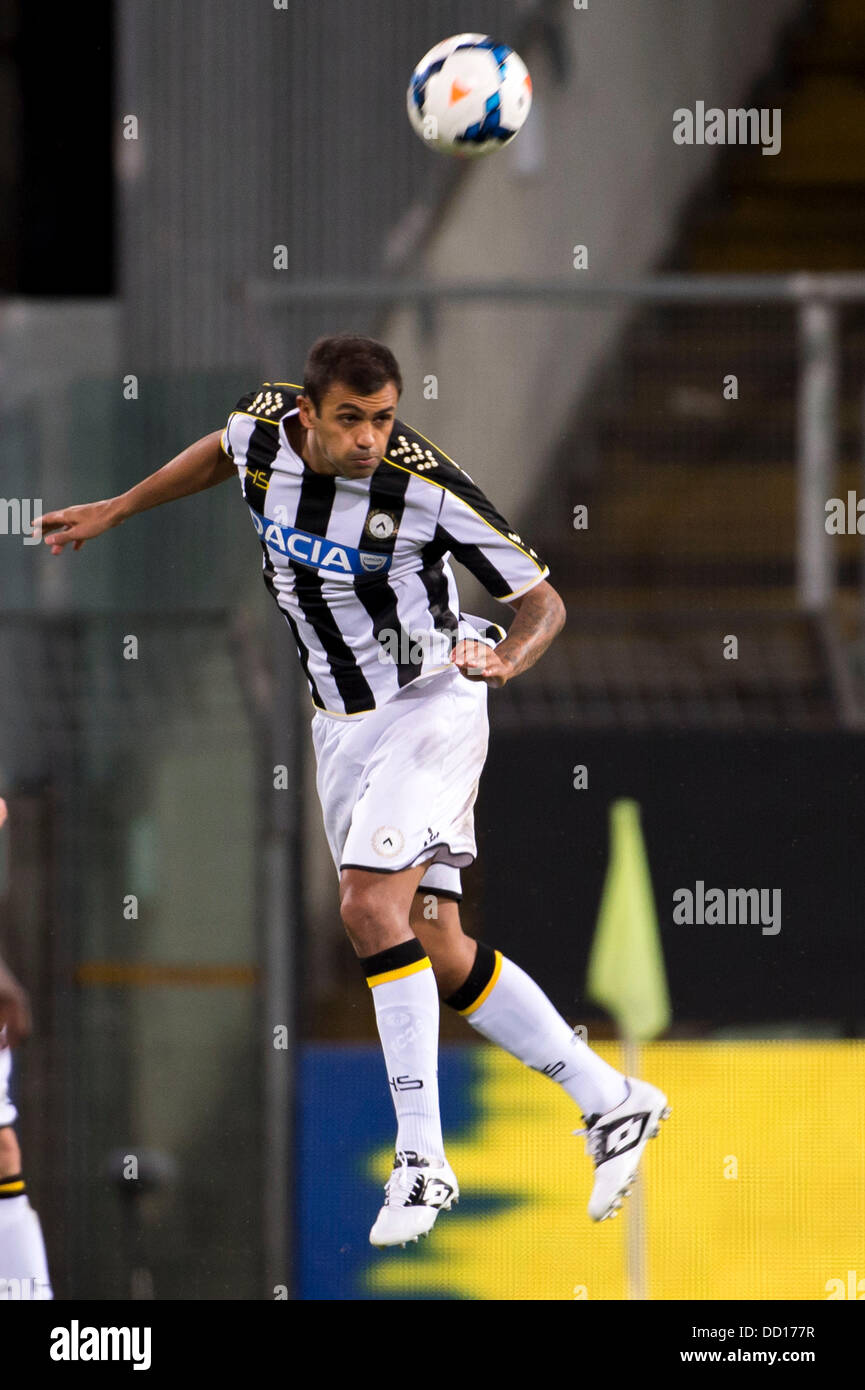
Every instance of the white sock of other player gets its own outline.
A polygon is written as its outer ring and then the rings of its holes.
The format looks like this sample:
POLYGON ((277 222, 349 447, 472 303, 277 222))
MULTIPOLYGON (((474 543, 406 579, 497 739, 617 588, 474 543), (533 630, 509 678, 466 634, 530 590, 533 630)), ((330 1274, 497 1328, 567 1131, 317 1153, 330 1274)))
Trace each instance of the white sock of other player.
POLYGON ((597 1055, 576 1035, 537 984, 518 966, 484 943, 478 943, 477 958, 466 982, 446 1002, 464 1016, 480 1034, 518 1058, 521 1062, 556 1081, 579 1106, 584 1116, 602 1114, 620 1104, 627 1095, 626 1078, 597 1055))
POLYGON ((19 1174, 0 1179, 0 1299, 23 1300, 45 1300, 53 1298, 42 1231, 37 1213, 31 1207, 26 1193, 23 1176, 19 1174))
POLYGON ((398 1126, 396 1150, 437 1164, 443 1160, 444 1152, 439 1105, 437 1068, 439 1023, 439 997, 430 962, 418 940, 414 939, 361 960, 361 965, 372 995, 398 1126))

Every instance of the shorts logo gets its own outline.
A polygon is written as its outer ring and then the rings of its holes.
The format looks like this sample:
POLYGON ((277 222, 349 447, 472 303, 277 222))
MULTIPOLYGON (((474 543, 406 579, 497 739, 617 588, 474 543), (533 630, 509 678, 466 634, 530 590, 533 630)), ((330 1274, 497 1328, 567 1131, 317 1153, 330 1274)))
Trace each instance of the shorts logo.
POLYGON ((372 846, 376 853, 383 857, 392 857, 401 851, 405 843, 403 834, 398 828, 391 826, 382 826, 375 831, 372 837, 372 846))
POLYGON ((397 531, 397 519, 394 514, 384 511, 376 511, 370 513, 367 518, 364 529, 365 534, 376 540, 389 540, 397 531))

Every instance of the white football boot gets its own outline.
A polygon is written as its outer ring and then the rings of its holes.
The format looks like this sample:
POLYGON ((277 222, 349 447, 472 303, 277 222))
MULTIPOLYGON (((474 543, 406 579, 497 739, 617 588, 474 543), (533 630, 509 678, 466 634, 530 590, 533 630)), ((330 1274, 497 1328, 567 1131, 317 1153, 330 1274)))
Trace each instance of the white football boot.
POLYGON ((586 1128, 574 1132, 585 1135, 587 1150, 595 1165, 595 1180, 588 1208, 589 1217, 598 1222, 617 1215, 636 1178, 638 1167, 646 1142, 658 1134, 661 1122, 671 1114, 666 1095, 647 1082, 627 1077, 628 1095, 618 1106, 602 1114, 584 1117, 586 1128))
POLYGON ((440 1164, 432 1164, 415 1153, 401 1151, 396 1154, 393 1172, 385 1187, 385 1202, 370 1233, 370 1244, 382 1248, 416 1242, 420 1236, 426 1236, 434 1224, 439 1210, 448 1210, 458 1202, 459 1192, 456 1177, 446 1159, 440 1164))

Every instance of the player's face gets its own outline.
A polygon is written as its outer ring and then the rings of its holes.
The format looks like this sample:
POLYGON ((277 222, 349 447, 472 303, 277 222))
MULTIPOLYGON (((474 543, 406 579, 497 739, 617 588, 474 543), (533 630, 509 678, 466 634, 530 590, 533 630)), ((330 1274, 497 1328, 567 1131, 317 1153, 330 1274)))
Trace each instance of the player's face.
POLYGON ((301 424, 312 433, 309 463, 318 471, 350 478, 364 478, 370 476, 381 463, 393 425, 398 399, 398 390, 392 381, 372 395, 360 395, 343 383, 335 382, 322 397, 319 412, 307 398, 298 402, 301 424))

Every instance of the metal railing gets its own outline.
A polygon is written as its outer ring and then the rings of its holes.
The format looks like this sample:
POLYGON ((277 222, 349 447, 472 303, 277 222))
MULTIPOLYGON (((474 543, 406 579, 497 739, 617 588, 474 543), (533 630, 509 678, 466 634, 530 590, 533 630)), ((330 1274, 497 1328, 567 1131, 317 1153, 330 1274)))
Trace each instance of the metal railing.
MULTIPOLYGON (((844 304, 865 304, 865 274, 803 273, 790 274, 663 274, 636 281, 593 283, 589 279, 457 281, 373 279, 362 281, 305 281, 251 280, 245 290, 249 321, 258 324, 261 309, 286 311, 343 306, 369 311, 372 317, 397 308, 412 309, 425 336, 436 333, 438 311, 446 305, 487 303, 499 306, 536 305, 584 311, 622 302, 635 305, 789 305, 795 308, 799 359, 796 420, 797 529, 796 548, 796 589, 798 606, 805 612, 822 612, 832 600, 837 568, 831 540, 824 523, 826 500, 835 493, 839 396, 839 309, 844 304)), ((865 456, 865 424, 863 420, 863 452, 865 456)))

